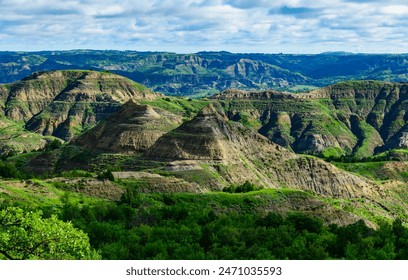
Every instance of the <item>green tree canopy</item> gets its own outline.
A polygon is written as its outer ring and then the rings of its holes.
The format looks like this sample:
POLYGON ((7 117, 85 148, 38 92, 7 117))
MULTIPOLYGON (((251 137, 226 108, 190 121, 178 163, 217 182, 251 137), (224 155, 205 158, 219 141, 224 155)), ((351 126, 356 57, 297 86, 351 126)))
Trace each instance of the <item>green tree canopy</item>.
POLYGON ((89 238, 84 232, 75 228, 71 223, 61 221, 55 215, 48 218, 42 218, 42 211, 26 211, 20 208, 14 207, 9 207, 0 211, 0 259, 97 259, 101 257, 90 247, 89 238))

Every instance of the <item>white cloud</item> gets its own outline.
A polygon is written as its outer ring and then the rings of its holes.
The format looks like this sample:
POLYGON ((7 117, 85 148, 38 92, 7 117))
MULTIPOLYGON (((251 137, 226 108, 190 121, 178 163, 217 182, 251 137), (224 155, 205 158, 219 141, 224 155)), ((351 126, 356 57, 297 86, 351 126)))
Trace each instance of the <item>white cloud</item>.
POLYGON ((408 6, 406 5, 389 5, 391 6, 386 6, 381 9, 383 13, 392 15, 407 16, 408 16, 408 6))
POLYGON ((137 1, 125 0, 120 1, 110 0, 0 0, 0 37, 2 41, 1 50, 17 50, 82 48, 164 50, 183 52, 206 50, 226 50, 242 52, 307 52, 312 53, 331 50, 378 52, 397 51, 406 51, 405 28, 407 24, 408 7, 403 0, 378 1, 374 0, 275 0, 141 0, 137 1), (392 40, 393 50, 390 49, 389 40, 392 40))

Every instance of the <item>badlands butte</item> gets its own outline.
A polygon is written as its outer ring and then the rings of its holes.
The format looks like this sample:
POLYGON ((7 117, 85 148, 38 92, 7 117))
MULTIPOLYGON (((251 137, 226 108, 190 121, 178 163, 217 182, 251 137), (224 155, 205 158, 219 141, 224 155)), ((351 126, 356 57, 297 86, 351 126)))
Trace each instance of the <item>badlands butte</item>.
MULTIPOLYGON (((408 218, 407 190, 408 184, 408 84, 373 81, 358 81, 344 82, 302 93, 288 93, 269 90, 259 91, 225 90, 208 98, 192 99, 164 96, 122 76, 106 72, 63 70, 65 71, 39 72, 13 83, 0 85, 0 153, 4 161, 16 166, 22 173, 41 177, 46 182, 59 182, 65 189, 111 200, 119 200, 124 191, 121 181, 132 181, 140 193, 166 192, 185 192, 201 194, 225 191, 233 186, 248 185, 255 186, 254 199, 262 202, 254 205, 254 211, 287 213, 295 210, 321 217, 326 223, 349 224, 362 219, 373 228, 379 219, 408 218), (81 170, 87 177, 63 177, 71 170, 81 170), (274 197, 266 200, 268 188, 274 191, 274 197), (102 173, 114 176, 110 181, 100 177, 102 173)), ((4 179, 1 183, 10 187, 0 189, 0 193, 13 197, 12 186, 32 186, 26 181, 9 183, 4 179)))

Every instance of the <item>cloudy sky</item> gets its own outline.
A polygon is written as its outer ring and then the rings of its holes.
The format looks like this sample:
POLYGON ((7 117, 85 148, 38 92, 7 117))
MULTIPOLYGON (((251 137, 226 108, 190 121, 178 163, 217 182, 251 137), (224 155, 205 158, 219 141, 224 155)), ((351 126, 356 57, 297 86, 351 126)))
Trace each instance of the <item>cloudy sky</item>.
POLYGON ((49 0, 0 0, 0 50, 54 50, 77 49, 107 49, 153 51, 171 51, 181 53, 216 50, 224 50, 233 52, 292 53, 318 53, 328 51, 341 51, 379 53, 408 53, 408 0, 215 0, 49 0))

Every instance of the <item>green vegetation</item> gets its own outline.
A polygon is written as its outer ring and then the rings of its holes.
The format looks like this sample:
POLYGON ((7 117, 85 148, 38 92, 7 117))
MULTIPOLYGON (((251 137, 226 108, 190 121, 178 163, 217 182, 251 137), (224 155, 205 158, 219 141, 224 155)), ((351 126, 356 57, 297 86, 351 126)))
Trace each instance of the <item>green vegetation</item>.
POLYGON ((230 194, 212 194, 203 198, 198 195, 168 194, 143 195, 136 192, 127 192, 118 205, 113 204, 107 205, 98 204, 81 208, 69 203, 63 206, 63 215, 65 219, 71 219, 74 224, 88 233, 93 246, 100 250, 103 258, 112 259, 407 259, 408 247, 404 241, 408 236, 408 230, 402 226, 400 221, 395 221, 393 225, 384 224, 377 230, 370 229, 361 222, 343 227, 324 225, 320 219, 294 212, 285 216, 275 213, 258 213, 253 211, 254 194, 241 196, 230 194), (234 201, 241 206, 241 210, 224 212, 215 209, 229 209, 234 201), (197 208, 198 203, 209 200, 213 204, 197 208))
POLYGON ((20 260, 35 259, 47 259, 60 260, 75 259, 79 260, 86 259, 97 259, 101 257, 94 251, 90 247, 88 235, 73 227, 71 223, 64 222, 60 220, 54 215, 48 218, 42 218, 42 211, 24 211, 23 209, 14 207, 6 207, 0 211, 0 259, 20 260))
POLYGON ((261 188, 255 185, 250 182, 247 181, 240 185, 233 185, 229 187, 227 187, 222 190, 223 192, 234 193, 245 193, 253 191, 260 190, 261 188))
POLYGON ((358 158, 362 158, 373 155, 373 152, 375 147, 376 141, 376 137, 380 138, 379 134, 378 133, 373 127, 368 124, 364 122, 359 122, 359 128, 361 131, 360 140, 361 138, 360 143, 358 147, 357 146, 354 153, 354 157, 358 158))
POLYGON ((282 89, 289 92, 292 92, 297 93, 310 91, 318 88, 319 87, 309 85, 305 85, 299 84, 301 85, 297 85, 290 87, 282 89))
POLYGON ((67 171, 65 171, 61 172, 61 176, 65 178, 69 178, 86 177, 93 177, 93 174, 87 171, 86 171, 75 169, 67 171))
POLYGON ((348 89, 355 90, 363 90, 367 89, 376 90, 380 89, 384 86, 384 82, 380 81, 372 80, 365 81, 362 83, 361 81, 357 80, 348 80, 350 81, 346 81, 340 82, 333 86, 333 88, 340 90, 348 89))
POLYGON ((58 149, 62 147, 62 141, 58 139, 54 139, 48 143, 47 144, 44 149, 46 151, 50 151, 58 149))
MULTIPOLYGON (((0 186, 5 192, 0 192, 0 199, 4 209, 14 209, 12 205, 17 205, 25 211, 15 210, 19 213, 29 213, 31 220, 40 221, 41 227, 50 236, 54 234, 51 222, 61 228, 67 226, 68 240, 58 239, 59 248, 48 254, 47 249, 41 250, 42 254, 24 255, 13 252, 12 258, 66 259, 99 258, 95 250, 105 259, 404 259, 408 258, 408 246, 404 240, 408 237, 408 231, 398 219, 391 224, 378 221, 380 227, 375 230, 369 228, 362 222, 345 226, 327 225, 319 218, 292 211, 282 214, 267 211, 271 205, 284 205, 286 200, 300 201, 312 197, 309 193, 287 189, 262 189, 249 182, 228 188, 221 192, 200 194, 186 193, 140 193, 139 189, 143 186, 136 180, 118 181, 124 189, 121 199, 115 202, 98 199, 64 191, 69 188, 70 183, 55 182, 47 183, 41 180, 31 180, 32 187, 17 188, 9 186, 7 182, 3 182, 0 186), (69 247, 72 235, 85 241, 76 243, 76 256, 69 247), (86 243, 88 236, 91 247, 86 243)), ((77 170, 61 173, 69 177, 85 177, 91 174, 77 170)), ((39 237, 34 234, 28 236, 22 231, 21 243, 30 242, 39 237)), ((38 229, 34 225, 26 230, 34 231, 38 229)), ((8 230, 2 229, 0 234, 8 234, 8 230)), ((11 185, 21 184, 16 181, 10 181, 11 185)))
POLYGON ((113 181, 115 180, 113 174, 111 170, 106 170, 102 172, 97 174, 97 178, 100 180, 106 180, 113 181))
POLYGON ((259 120, 244 113, 238 113, 235 117, 237 121, 247 127, 258 129, 262 126, 260 121, 259 120))
MULTIPOLYGON (((403 182, 408 182, 408 172, 404 169, 398 168, 398 162, 386 161, 369 161, 365 162, 331 162, 336 166, 350 172, 359 174, 372 180, 378 181, 393 180, 399 180, 403 182)), ((403 164, 404 168, 407 168, 408 165, 403 164)))
POLYGON ((4 178, 23 179, 28 179, 33 177, 35 175, 31 174, 30 174, 16 167, 14 163, 10 162, 8 162, 0 161, 0 177, 4 178))
POLYGON ((49 136, 43 136, 37 133, 33 133, 28 131, 23 128, 24 124, 13 121, 3 116, 0 116, 0 156, 4 159, 15 155, 19 153, 28 152, 35 150, 43 149, 46 144, 55 140, 56 142, 56 138, 49 136))
POLYGON ((338 147, 330 147, 323 150, 320 156, 326 159, 337 159, 344 155, 344 150, 338 147))
POLYGON ((172 97, 161 97, 163 98, 158 98, 152 101, 145 100, 140 103, 146 104, 166 110, 179 115, 183 115, 185 117, 189 118, 193 117, 196 113, 204 107, 209 104, 209 101, 204 100, 192 99, 172 97))
POLYGON ((0 162, 0 176, 4 178, 21 178, 21 174, 17 168, 12 164, 7 162, 0 162))

